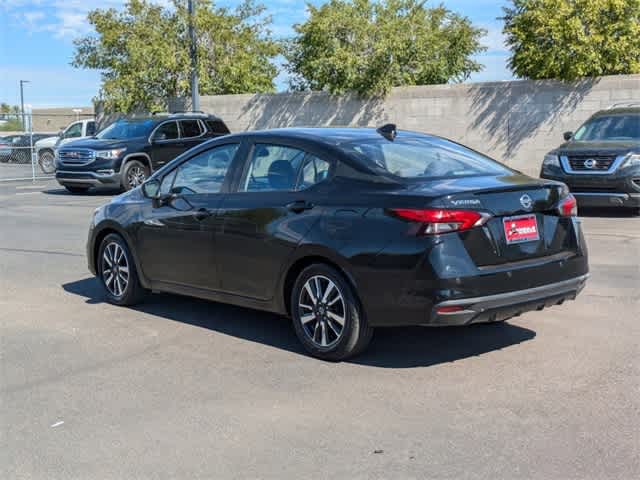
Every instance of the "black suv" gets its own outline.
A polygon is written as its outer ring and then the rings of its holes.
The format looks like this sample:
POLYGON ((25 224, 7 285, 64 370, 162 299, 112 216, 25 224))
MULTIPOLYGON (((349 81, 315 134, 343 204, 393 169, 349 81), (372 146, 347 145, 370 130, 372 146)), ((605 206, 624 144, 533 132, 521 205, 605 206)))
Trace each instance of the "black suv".
POLYGON ((564 135, 566 142, 545 156, 540 176, 547 179, 559 180, 567 184, 578 201, 579 206, 594 207, 630 207, 640 213, 640 102, 617 104, 606 110, 599 111, 587 120, 575 133, 567 132, 564 135))
POLYGON ((56 151, 56 178, 59 183, 72 193, 83 193, 93 186, 101 185, 118 187, 129 190, 143 183, 150 174, 185 151, 207 140, 227 134, 229 130, 220 118, 202 113, 177 113, 165 115, 154 115, 150 117, 122 119, 113 123, 101 131, 94 137, 82 139, 65 144, 56 151))

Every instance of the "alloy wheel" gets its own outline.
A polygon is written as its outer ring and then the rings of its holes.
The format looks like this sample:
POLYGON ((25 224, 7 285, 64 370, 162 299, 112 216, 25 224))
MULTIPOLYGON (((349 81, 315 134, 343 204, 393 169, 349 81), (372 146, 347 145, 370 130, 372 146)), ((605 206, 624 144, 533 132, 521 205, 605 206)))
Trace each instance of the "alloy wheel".
POLYGON ((54 155, 50 152, 46 151, 47 152, 42 153, 40 157, 40 165, 43 172, 49 174, 55 171, 54 159, 54 155))
POLYGON ((338 285, 330 279, 321 275, 317 275, 308 279, 301 290, 298 302, 298 312, 303 331, 314 344, 322 348, 330 347, 337 343, 344 331, 346 319, 346 311, 344 297, 338 285))
POLYGON ((125 252, 121 245, 115 242, 110 242, 104 249, 102 259, 102 276, 105 286, 111 294, 117 297, 121 297, 126 292, 130 278, 129 271, 129 266, 125 252))
POLYGON ((146 176, 144 168, 140 166, 135 165, 130 168, 127 173, 127 182, 132 189, 142 184, 146 180, 146 176))

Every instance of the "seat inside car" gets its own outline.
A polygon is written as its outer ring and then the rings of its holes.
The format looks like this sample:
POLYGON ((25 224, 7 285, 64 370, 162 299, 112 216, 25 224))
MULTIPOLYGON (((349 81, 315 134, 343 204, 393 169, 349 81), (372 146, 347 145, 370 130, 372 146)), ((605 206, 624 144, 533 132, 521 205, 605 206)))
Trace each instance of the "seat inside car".
POLYGON ((269 166, 268 175, 268 179, 270 187, 275 190, 292 190, 294 186, 295 172, 290 162, 286 160, 276 160, 269 166))

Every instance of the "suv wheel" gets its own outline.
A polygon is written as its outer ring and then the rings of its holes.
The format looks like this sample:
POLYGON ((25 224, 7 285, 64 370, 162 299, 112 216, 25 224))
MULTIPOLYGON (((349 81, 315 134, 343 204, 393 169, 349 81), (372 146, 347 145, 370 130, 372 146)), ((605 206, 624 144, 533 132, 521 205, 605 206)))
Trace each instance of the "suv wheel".
POLYGON ((150 173, 148 167, 139 161, 135 160, 131 160, 125 164, 123 175, 122 184, 123 188, 128 191, 137 187, 143 183, 148 177, 150 173))
POLYGON ((79 194, 86 193, 89 189, 91 187, 73 186, 65 185, 65 187, 70 193, 75 194, 79 194))
POLYGON ((100 246, 97 262, 98 275, 106 292, 108 302, 117 305, 133 305, 141 302, 145 294, 145 290, 140 283, 133 258, 127 245, 120 235, 114 234, 109 234, 103 240, 100 246))
POLYGON ((295 282, 291 297, 291 312, 296 333, 305 348, 311 355, 325 360, 336 361, 343 360, 358 354, 366 348, 372 338, 373 330, 368 324, 361 306, 351 286, 337 270, 324 264, 313 264, 302 271, 295 282))

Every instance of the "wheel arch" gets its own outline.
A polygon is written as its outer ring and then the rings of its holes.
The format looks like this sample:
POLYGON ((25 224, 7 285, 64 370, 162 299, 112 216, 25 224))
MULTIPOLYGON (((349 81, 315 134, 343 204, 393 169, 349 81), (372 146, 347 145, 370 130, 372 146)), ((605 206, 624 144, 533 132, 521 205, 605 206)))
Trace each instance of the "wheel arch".
POLYGON ((153 168, 150 156, 146 153, 142 152, 134 152, 136 153, 131 153, 127 155, 123 158, 121 166, 120 171, 123 172, 126 164, 132 161, 136 160, 140 162, 149 168, 150 175, 153 171, 153 168))
POLYGON ((107 221, 95 229, 90 246, 89 254, 91 255, 91 267, 96 275, 98 274, 98 259, 100 246, 103 240, 110 234, 117 234, 124 240, 133 258, 138 276, 142 285, 146 288, 150 284, 144 275, 140 265, 136 250, 133 246, 133 242, 130 236, 117 224, 113 222, 107 221))
POLYGON ((47 152, 55 155, 53 147, 44 147, 39 149, 38 148, 37 153, 39 159, 41 155, 47 152))
POLYGON ((300 273, 307 267, 313 264, 325 264, 337 270, 345 279, 353 289, 357 299, 362 305, 357 288, 356 282, 353 276, 345 266, 344 262, 322 252, 307 252, 297 256, 291 263, 285 271, 283 276, 280 299, 280 310, 288 316, 291 316, 290 305, 290 299, 294 284, 300 273))

